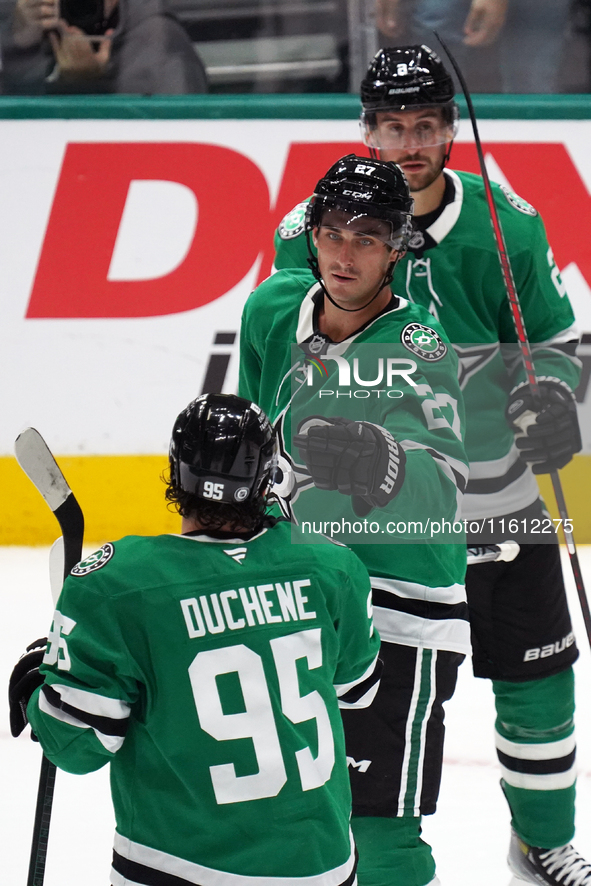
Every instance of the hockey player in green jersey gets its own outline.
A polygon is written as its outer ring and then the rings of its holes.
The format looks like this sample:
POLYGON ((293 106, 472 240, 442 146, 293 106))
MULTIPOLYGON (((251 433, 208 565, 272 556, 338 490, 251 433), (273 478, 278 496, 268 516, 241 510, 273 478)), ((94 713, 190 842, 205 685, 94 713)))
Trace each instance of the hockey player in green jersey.
POLYGON ((355 720, 344 711, 345 733, 353 787, 353 830, 360 854, 359 882, 420 886, 438 883, 429 847, 420 839, 420 810, 432 813, 439 786, 443 735, 443 704, 454 692, 458 665, 470 649, 464 583, 466 557, 464 544, 435 544, 425 536, 416 544, 381 544, 389 522, 402 527, 428 520, 455 522, 467 471, 463 442, 463 407, 457 379, 457 362, 440 325, 424 308, 392 294, 388 282, 406 247, 412 207, 406 180, 396 165, 349 155, 336 162, 317 185, 305 223, 318 249, 312 270, 282 270, 265 281, 248 297, 241 326, 240 393, 259 403, 279 430, 283 474, 273 487, 284 508, 305 526, 327 513, 351 523, 367 514, 379 535, 367 534, 352 546, 369 570, 373 591, 374 617, 382 638, 383 677, 375 702, 355 720), (383 359, 381 367, 404 356, 412 368, 408 379, 399 378, 390 388, 380 381, 379 360, 363 362, 368 349, 383 359), (368 391, 350 384, 339 389, 341 368, 345 377, 350 366, 352 375, 382 389, 368 391), (315 388, 307 383, 322 376, 315 388))
MULTIPOLYGON (((513 562, 468 566, 467 591, 472 634, 474 673, 492 679, 497 711, 495 741, 503 775, 502 786, 513 814, 509 861, 515 882, 591 885, 591 868, 570 845, 574 832, 575 763, 573 663, 577 654, 567 606, 557 544, 530 543, 555 539, 533 475, 563 467, 581 447, 574 395, 579 376, 573 315, 537 210, 499 184, 492 187, 534 356, 543 402, 535 405, 528 392, 517 347, 501 349, 500 343, 516 343, 481 177, 445 168, 459 121, 452 79, 437 56, 424 45, 379 50, 361 85, 363 137, 372 154, 399 164, 407 177, 416 206, 408 252, 396 266, 392 289, 429 310, 441 323, 458 352, 467 419, 466 446, 471 472, 461 514, 482 532, 469 540, 475 544, 514 537, 508 525, 525 529, 520 553, 513 562), (524 435, 519 428, 523 414, 535 419, 524 435)), ((308 253, 302 225, 296 217, 302 208, 284 219, 276 235, 276 268, 305 267, 308 253)))
POLYGON ((277 464, 277 440, 266 416, 256 405, 235 396, 207 394, 192 402, 175 421, 170 450, 170 479, 166 495, 182 514, 182 535, 121 538, 80 562, 65 581, 44 653, 34 648, 18 662, 10 682, 11 728, 16 736, 29 721, 49 760, 68 771, 85 774, 110 762, 112 794, 117 826, 110 883, 173 886, 276 886, 280 883, 325 886, 354 883, 356 862, 349 824, 351 801, 339 707, 363 707, 371 702, 379 682, 378 635, 373 629, 368 574, 352 551, 327 540, 325 545, 292 545, 290 524, 266 516, 266 493, 277 464))

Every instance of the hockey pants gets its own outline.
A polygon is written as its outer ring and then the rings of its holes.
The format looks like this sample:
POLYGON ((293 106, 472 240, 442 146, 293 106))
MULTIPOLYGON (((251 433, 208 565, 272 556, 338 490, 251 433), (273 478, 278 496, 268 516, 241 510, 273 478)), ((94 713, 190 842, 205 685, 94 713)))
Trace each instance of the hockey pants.
POLYGON ((357 711, 342 711, 353 798, 352 828, 359 853, 358 886, 424 886, 433 880, 435 868, 430 846, 421 839, 421 815, 434 813, 440 784, 444 733, 443 703, 452 696, 455 687, 458 667, 464 656, 458 653, 382 643, 381 654, 385 668, 377 696, 368 708, 357 711))

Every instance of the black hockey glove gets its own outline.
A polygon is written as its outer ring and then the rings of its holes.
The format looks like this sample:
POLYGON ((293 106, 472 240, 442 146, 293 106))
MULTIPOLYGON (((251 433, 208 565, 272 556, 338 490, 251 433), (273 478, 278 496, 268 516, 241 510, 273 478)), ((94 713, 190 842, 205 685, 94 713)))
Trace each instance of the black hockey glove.
POLYGON ((568 385, 558 379, 541 377, 539 381, 540 399, 538 403, 534 401, 527 382, 522 383, 511 391, 506 413, 508 423, 516 432, 516 445, 520 451, 520 457, 531 466, 534 474, 549 473, 565 466, 572 458, 573 454, 581 450, 582 443, 577 414, 575 397, 568 385))
MULTIPOLYGON (((9 681, 9 700, 11 733, 15 737, 19 736, 28 723, 26 709, 30 698, 36 688, 42 684, 44 680, 39 671, 47 646, 47 638, 42 638, 29 645, 26 651, 21 657, 14 668, 9 681)), ((36 741, 36 737, 31 732, 31 737, 36 741)))
POLYGON ((374 508, 383 508, 398 494, 404 480, 406 456, 403 449, 385 428, 363 421, 354 421, 340 417, 328 419, 318 416, 311 416, 300 424, 294 443, 298 448, 316 487, 325 490, 337 490, 343 494, 352 496, 353 511, 359 516, 364 517, 374 508))

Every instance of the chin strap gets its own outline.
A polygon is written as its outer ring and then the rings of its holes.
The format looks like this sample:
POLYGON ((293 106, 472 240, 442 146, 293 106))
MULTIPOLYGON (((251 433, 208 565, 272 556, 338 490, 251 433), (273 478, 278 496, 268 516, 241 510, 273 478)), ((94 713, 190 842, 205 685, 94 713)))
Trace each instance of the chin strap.
POLYGON ((361 311, 368 307, 378 296, 385 286, 389 286, 393 279, 393 275, 395 267, 400 257, 400 255, 390 263, 389 267, 383 279, 374 295, 365 304, 358 308, 354 309, 345 308, 335 302, 328 291, 320 273, 317 257, 313 253, 310 240, 310 233, 307 229, 305 233, 307 245, 308 253, 307 263, 314 276, 320 285, 324 294, 331 303, 338 309, 345 312, 352 313, 361 311))

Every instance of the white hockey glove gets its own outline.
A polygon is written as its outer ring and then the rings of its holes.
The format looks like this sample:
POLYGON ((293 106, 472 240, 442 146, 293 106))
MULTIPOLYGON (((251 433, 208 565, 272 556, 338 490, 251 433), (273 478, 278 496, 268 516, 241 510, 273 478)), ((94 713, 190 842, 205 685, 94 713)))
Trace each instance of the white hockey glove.
POLYGON ((563 467, 572 459, 573 454, 581 450, 582 444, 574 394, 568 385, 556 378, 541 377, 539 381, 540 399, 538 403, 534 401, 527 382, 523 382, 511 391, 506 412, 507 421, 516 433, 516 443, 521 458, 531 465, 534 474, 550 473, 563 467))
POLYGON ((294 443, 298 448, 316 487, 325 490, 337 490, 342 494, 351 496, 353 510, 360 517, 366 516, 373 508, 383 508, 397 495, 404 481, 406 456, 401 446, 384 427, 363 421, 354 421, 340 417, 328 419, 320 416, 311 416, 300 424, 294 443))

